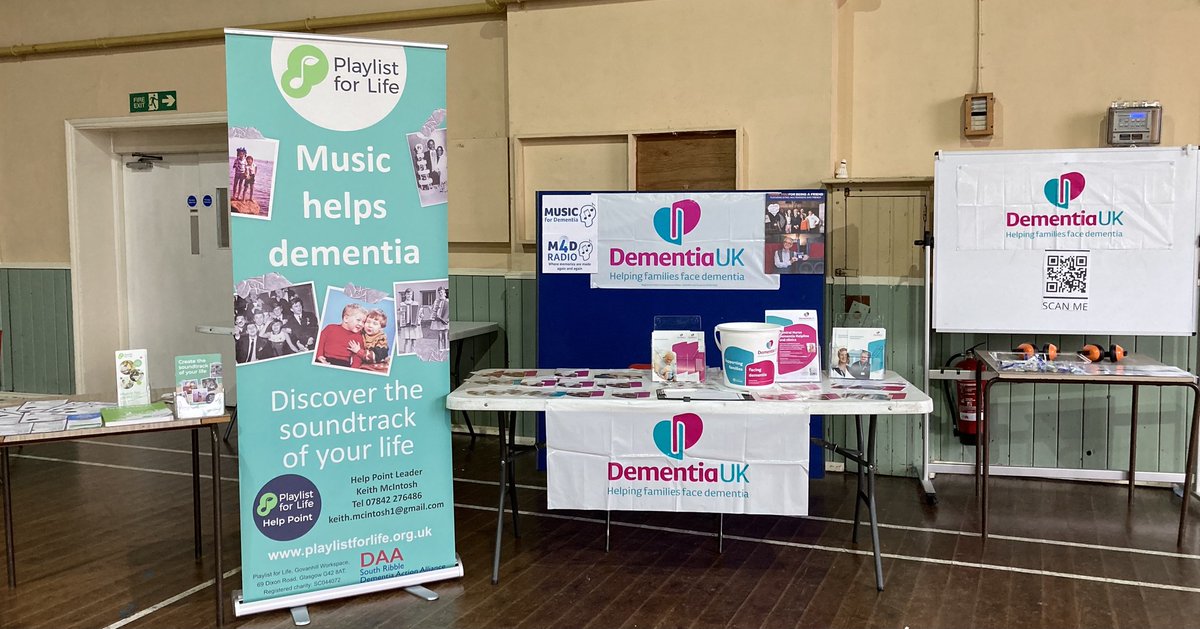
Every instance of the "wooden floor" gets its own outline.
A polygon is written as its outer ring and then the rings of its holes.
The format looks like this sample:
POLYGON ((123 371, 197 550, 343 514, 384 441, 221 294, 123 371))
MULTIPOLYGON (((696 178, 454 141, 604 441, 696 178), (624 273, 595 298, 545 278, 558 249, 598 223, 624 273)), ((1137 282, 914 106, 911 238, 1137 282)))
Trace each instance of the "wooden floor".
MULTIPOLYGON (((1139 489, 1134 509, 1128 510, 1123 486, 994 478, 990 541, 980 542, 973 479, 943 475, 936 480, 941 504, 925 507, 913 479, 880 478, 879 490, 886 591, 876 593, 867 529, 857 545, 851 542, 853 476, 834 474, 811 484, 811 518, 728 516, 724 553, 717 552, 715 515, 616 514, 611 552, 605 552, 602 514, 545 511, 544 477, 527 456, 519 465, 520 540, 506 533, 500 585, 489 581, 497 495, 495 438, 481 437, 472 449, 466 437, 454 437, 457 545, 467 576, 431 586, 442 598, 429 603, 402 592, 380 593, 310 606, 314 627, 1126 627, 1200 627, 1200 516, 1195 512, 1185 548, 1175 547, 1179 500, 1164 488, 1139 489)), ((193 560, 189 441, 186 434, 166 433, 96 442, 60 443, 25 448, 12 457, 18 588, 0 590, 0 627, 208 627, 214 624, 211 556, 193 560)), ((223 496, 226 592, 240 588, 236 455, 232 447, 225 454, 223 496)), ((227 627, 292 627, 291 615, 281 610, 235 620, 229 607, 227 627)), ((207 554, 211 508, 208 481, 203 482, 207 554)))

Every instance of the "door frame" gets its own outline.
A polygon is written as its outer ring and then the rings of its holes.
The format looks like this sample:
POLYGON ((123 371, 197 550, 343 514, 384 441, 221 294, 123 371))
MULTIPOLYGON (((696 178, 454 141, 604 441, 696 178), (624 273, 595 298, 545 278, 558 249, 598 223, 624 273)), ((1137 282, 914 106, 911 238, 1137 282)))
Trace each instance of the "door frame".
POLYGON ((185 133, 191 129, 227 123, 227 112, 210 112, 65 120, 67 183, 67 193, 74 345, 76 392, 81 393, 100 393, 112 387, 113 353, 128 343, 128 327, 122 158, 115 141, 120 134, 161 131, 183 135, 183 140, 162 152, 183 153, 225 151, 207 144, 190 143, 185 133))

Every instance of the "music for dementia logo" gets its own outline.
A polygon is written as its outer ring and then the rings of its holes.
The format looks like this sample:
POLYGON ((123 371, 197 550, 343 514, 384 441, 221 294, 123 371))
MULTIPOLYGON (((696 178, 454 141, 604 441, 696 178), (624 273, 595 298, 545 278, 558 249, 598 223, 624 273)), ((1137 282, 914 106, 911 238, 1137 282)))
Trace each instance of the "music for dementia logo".
POLYGON ((332 41, 313 41, 285 38, 274 38, 270 54, 270 61, 277 87, 284 99, 295 112, 313 124, 333 131, 355 131, 375 125, 391 113, 403 94, 407 76, 407 62, 404 46, 395 45, 332 41))

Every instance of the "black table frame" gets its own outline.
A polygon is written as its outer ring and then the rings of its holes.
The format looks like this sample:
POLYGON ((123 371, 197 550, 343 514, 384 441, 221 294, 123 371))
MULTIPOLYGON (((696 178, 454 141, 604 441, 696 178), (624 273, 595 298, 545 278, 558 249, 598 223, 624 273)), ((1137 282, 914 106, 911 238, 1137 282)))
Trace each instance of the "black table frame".
POLYGON ((1132 386, 1131 434, 1128 479, 1128 505, 1132 507, 1135 484, 1138 411, 1138 391, 1140 386, 1183 386, 1193 391, 1193 406, 1189 436, 1187 444, 1181 510, 1176 544, 1181 547, 1184 541, 1190 496, 1195 474, 1197 451, 1197 442, 1200 430, 1200 387, 1195 380, 1166 381, 1147 376, 1097 374, 1086 378, 1057 377, 1053 374, 1038 374, 1034 376, 1006 377, 1002 372, 988 371, 989 377, 984 379, 985 360, 980 360, 975 370, 976 389, 981 395, 979 405, 978 445, 976 449, 976 489, 980 496, 981 520, 981 536, 985 543, 988 536, 988 525, 990 470, 990 446, 988 432, 990 393, 992 386, 1000 382, 1011 384, 1086 384, 1132 386))
POLYGON ((192 476, 195 559, 200 562, 202 554, 199 443, 199 430, 205 426, 209 429, 211 440, 211 464, 213 503, 213 523, 214 578, 216 627, 224 626, 224 595, 222 549, 222 531, 220 457, 220 424, 228 421, 228 417, 208 418, 207 424, 172 427, 161 423, 145 424, 145 429, 138 430, 139 425, 129 426, 129 430, 107 433, 92 433, 73 435, 69 430, 46 434, 44 439, 18 441, 7 443, 0 439, 0 482, 3 486, 5 537, 8 583, 9 589, 16 589, 15 536, 13 526, 12 478, 10 468, 10 449, 20 446, 109 436, 148 433, 190 428, 192 452, 192 476))

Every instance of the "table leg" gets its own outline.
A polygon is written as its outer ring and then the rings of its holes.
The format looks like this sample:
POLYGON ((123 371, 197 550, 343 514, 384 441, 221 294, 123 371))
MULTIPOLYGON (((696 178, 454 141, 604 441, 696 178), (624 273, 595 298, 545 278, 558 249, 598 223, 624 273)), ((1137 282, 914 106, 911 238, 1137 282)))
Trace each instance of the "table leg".
POLYGON ((1182 546, 1184 542, 1189 503, 1197 460, 1197 442, 1200 435, 1200 385, 1193 383, 1186 385, 1192 389, 1194 398, 1191 430, 1189 438, 1185 468, 1180 521, 1177 541, 1177 545, 1182 546))
POLYGON ((977 449, 982 451, 981 459, 982 475, 981 516, 981 539, 986 543, 988 532, 988 525, 990 466, 989 412, 990 388, 997 381, 991 378, 980 388, 976 387, 980 397, 977 403, 978 442, 977 449))
POLYGON ((9 447, 0 447, 0 481, 4 488, 4 516, 8 582, 9 589, 16 588, 14 529, 13 531, 11 479, 10 470, 9 447))
POLYGON ((611 530, 611 510, 606 510, 605 531, 605 553, 609 552, 610 548, 611 530))
POLYGON ((975 419, 976 427, 975 472, 975 492, 976 496, 980 496, 980 488, 982 473, 982 444, 980 441, 983 418, 982 375, 982 361, 978 361, 980 363, 976 366, 975 373, 976 415, 975 419))
MULTIPOLYGON (((460 339, 457 343, 457 347, 455 352, 454 365, 452 376, 456 383, 452 388, 457 388, 461 383, 460 369, 463 340, 460 339)), ((465 410, 461 412, 467 425, 468 430, 471 437, 471 443, 474 444, 476 436, 473 426, 468 414, 465 410)))
POLYGON ((867 497, 875 567, 876 581, 878 591, 884 590, 876 505, 875 494, 875 464, 877 415, 870 415, 868 426, 868 442, 864 454, 867 470, 867 497))
POLYGON ((724 541, 723 532, 723 513, 718 513, 718 552, 723 554, 723 539, 724 541))
POLYGON ((202 556, 202 540, 200 486, 199 436, 199 429, 191 429, 191 436, 193 508, 194 524, 194 557, 198 562, 202 556))
POLYGON ((1129 460, 1128 495, 1127 502, 1129 506, 1132 506, 1134 497, 1136 464, 1137 443, 1138 431, 1138 405, 1139 387, 1135 383, 1132 387, 1131 430, 1129 460))
POLYGON ((222 508, 221 495, 220 444, 219 424, 210 424, 211 442, 211 463, 213 503, 213 535, 215 595, 217 627, 222 627, 224 619, 224 596, 222 550, 222 508))
POLYGON ((498 584, 502 536, 504 520, 504 510, 508 485, 507 467, 509 463, 509 455, 506 425, 507 417, 500 417, 498 422, 500 447, 500 493, 498 507, 498 515, 493 562, 492 581, 493 585, 498 584))
MULTIPOLYGON (((865 471, 862 462, 856 462, 856 473, 857 482, 854 500, 855 504, 854 515, 854 522, 852 530, 852 542, 857 543, 860 524, 860 509, 861 505, 866 499, 866 495, 864 491, 865 471)), ((860 454, 864 451, 864 438, 861 415, 856 415, 855 418, 857 441, 856 439, 856 448, 860 454)))
MULTIPOLYGON (((518 515, 519 515, 518 500, 515 479, 515 462, 509 462, 507 469, 507 480, 509 484, 509 496, 511 503, 514 538, 519 538, 518 515)), ((509 452, 511 453, 515 447, 516 421, 517 412, 510 412, 508 419, 510 421, 509 428, 509 452)))

